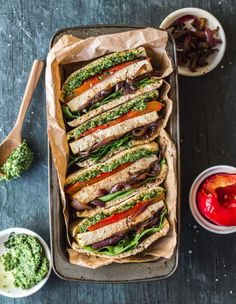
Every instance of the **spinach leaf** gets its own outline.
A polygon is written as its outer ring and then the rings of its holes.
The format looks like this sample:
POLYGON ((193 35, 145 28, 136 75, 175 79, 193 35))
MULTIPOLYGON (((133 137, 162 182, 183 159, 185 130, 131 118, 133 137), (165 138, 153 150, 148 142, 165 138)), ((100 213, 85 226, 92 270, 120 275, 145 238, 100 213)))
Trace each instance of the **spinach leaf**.
POLYGON ((145 78, 139 81, 135 84, 135 87, 139 89, 140 88, 144 87, 150 84, 152 84, 160 81, 154 78, 148 79, 150 78, 145 78))
POLYGON ((62 111, 65 117, 70 120, 77 119, 79 117, 81 116, 78 114, 76 114, 72 113, 67 105, 62 105, 62 111))
POLYGON ((101 100, 101 101, 94 104, 88 109, 91 110, 92 110, 97 108, 103 105, 108 103, 113 100, 122 96, 123 95, 121 90, 120 90, 118 91, 117 91, 111 94, 105 98, 101 100))
POLYGON ((122 138, 112 142, 95 150, 91 153, 90 157, 93 161, 95 163, 99 162, 99 161, 109 153, 110 153, 116 150, 121 147, 129 147, 129 143, 131 139, 131 135, 129 134, 128 134, 122 138))
POLYGON ((135 189, 127 189, 129 190, 125 190, 117 191, 118 192, 108 194, 104 196, 99 197, 99 201, 100 200, 104 202, 107 202, 112 200, 115 199, 119 199, 128 195, 135 191, 135 189))

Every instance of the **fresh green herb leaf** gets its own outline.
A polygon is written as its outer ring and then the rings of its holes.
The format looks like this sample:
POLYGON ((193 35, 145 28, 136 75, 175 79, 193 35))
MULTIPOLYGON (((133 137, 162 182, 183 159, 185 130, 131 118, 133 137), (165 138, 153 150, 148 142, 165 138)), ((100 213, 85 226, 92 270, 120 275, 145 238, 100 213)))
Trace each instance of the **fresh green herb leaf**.
POLYGON ((123 138, 119 139, 116 141, 109 143, 108 144, 96 149, 93 151, 91 153, 89 157, 85 157, 77 156, 70 155, 70 160, 68 166, 69 167, 71 167, 73 164, 82 162, 86 160, 87 159, 91 159, 95 165, 95 163, 97 163, 102 160, 102 158, 106 156, 107 154, 117 150, 122 147, 129 148, 131 144, 130 143, 131 138, 132 140, 132 135, 130 134, 126 134, 123 138))
MULTIPOLYGON (((123 92, 120 90, 117 91, 111 94, 105 98, 101 101, 94 104, 87 110, 90 110, 95 109, 103 105, 108 103, 117 98, 121 98, 119 97, 123 96, 123 92)), ((144 78, 146 79, 141 80, 135 84, 135 87, 138 89, 144 87, 148 85, 153 84, 159 81, 160 80, 154 79, 144 78)))
POLYGON ((117 91, 111 94, 105 98, 101 100, 101 101, 94 104, 88 109, 91 110, 92 110, 97 108, 112 101, 113 100, 122 96, 123 95, 122 91, 118 90, 120 91, 117 91))
POLYGON ((127 189, 129 190, 124 190, 118 191, 114 193, 111 193, 107 195, 99 197, 99 201, 100 200, 104 202, 107 202, 112 200, 115 199, 119 199, 128 195, 135 191, 135 189, 127 189))
POLYGON ((71 155, 70 154, 70 159, 68 164, 68 168, 69 168, 76 163, 78 163, 84 159, 84 158, 80 156, 74 157, 71 155))
POLYGON ((150 78, 145 78, 141 80, 135 84, 135 87, 138 88, 138 89, 146 86, 152 84, 159 82, 159 80, 154 78, 148 79, 150 78))
POLYGON ((80 116, 79 112, 78 114, 72 113, 67 105, 62 105, 62 111, 65 117, 69 120, 78 119, 76 118, 80 117, 80 116))
POLYGON ((117 141, 112 142, 93 151, 90 156, 91 160, 95 163, 99 162, 99 161, 109 153, 113 153, 112 152, 117 150, 121 147, 129 147, 129 143, 131 139, 131 135, 129 134, 128 134, 122 138, 117 140, 117 141))

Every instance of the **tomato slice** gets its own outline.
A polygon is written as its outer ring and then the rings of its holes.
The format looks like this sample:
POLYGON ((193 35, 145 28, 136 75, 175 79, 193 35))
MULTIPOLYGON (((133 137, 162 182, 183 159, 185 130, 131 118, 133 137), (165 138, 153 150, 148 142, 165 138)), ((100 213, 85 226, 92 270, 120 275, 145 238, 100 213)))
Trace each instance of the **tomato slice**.
POLYGON ((78 138, 81 138, 100 130, 105 129, 112 126, 116 125, 126 120, 140 116, 146 114, 150 112, 156 111, 158 112, 162 109, 163 105, 161 102, 156 101, 152 101, 148 103, 146 108, 144 110, 138 111, 132 111, 132 110, 120 117, 112 121, 97 127, 91 128, 88 130, 82 133, 78 138))
POLYGON ((136 204, 135 206, 125 211, 115 214, 112 215, 107 218, 104 219, 95 224, 88 227, 88 231, 93 231, 111 224, 121 220, 127 217, 132 215, 138 211, 147 203, 151 201, 152 200, 147 200, 136 204))
POLYGON ((119 64, 106 70, 102 73, 98 74, 100 75, 93 76, 87 79, 80 87, 76 88, 73 92, 73 96, 67 96, 66 101, 67 102, 68 102, 76 96, 78 96, 92 87, 103 80, 107 78, 111 75, 125 67, 130 65, 141 60, 134 60, 132 61, 127 62, 120 64, 119 64))
POLYGON ((72 195, 78 191, 82 188, 86 186, 91 185, 100 181, 120 171, 124 169, 132 164, 133 163, 129 162, 119 166, 115 169, 109 172, 104 172, 95 177, 90 179, 86 181, 79 181, 73 184, 66 187, 65 191, 70 195, 72 195))

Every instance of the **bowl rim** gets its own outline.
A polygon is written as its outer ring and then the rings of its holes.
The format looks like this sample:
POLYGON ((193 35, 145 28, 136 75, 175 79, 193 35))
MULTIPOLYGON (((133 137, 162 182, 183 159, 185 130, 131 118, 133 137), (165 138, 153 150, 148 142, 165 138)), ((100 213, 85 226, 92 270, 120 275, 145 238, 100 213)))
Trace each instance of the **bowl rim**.
POLYGON ((160 28, 166 29, 166 24, 173 20, 174 19, 176 19, 177 15, 188 13, 194 14, 194 12, 198 14, 206 14, 216 23, 217 23, 221 31, 221 35, 222 43, 219 47, 220 51, 216 57, 215 61, 202 68, 195 72, 191 72, 188 68, 178 66, 178 73, 183 76, 195 77, 204 75, 208 73, 217 67, 221 61, 224 55, 226 47, 226 36, 222 25, 220 22, 214 15, 207 11, 203 9, 195 7, 187 7, 176 10, 168 15, 164 18, 160 25, 160 28))
POLYGON ((212 223, 205 219, 200 212, 197 207, 196 201, 196 197, 197 191, 201 183, 208 177, 215 174, 220 173, 236 173, 236 167, 225 165, 219 165, 211 167, 210 167, 199 174, 194 180, 190 189, 189 196, 189 203, 191 212, 196 221, 204 228, 209 231, 218 234, 230 234, 236 232, 236 226, 220 226, 212 223))
POLYGON ((21 298, 29 296, 35 293, 39 290, 45 285, 49 278, 52 270, 52 262, 51 253, 49 247, 42 237, 38 234, 30 229, 18 227, 11 227, 13 228, 8 228, 0 231, 0 237, 9 236, 11 232, 12 233, 14 232, 17 234, 25 234, 36 237, 39 241, 43 248, 45 252, 46 257, 48 258, 49 264, 49 269, 47 275, 41 281, 31 288, 27 289, 23 289, 19 288, 21 294, 19 294, 15 295, 15 294, 8 291, 8 292, 1 288, 0 289, 0 295, 2 295, 11 298, 21 298))

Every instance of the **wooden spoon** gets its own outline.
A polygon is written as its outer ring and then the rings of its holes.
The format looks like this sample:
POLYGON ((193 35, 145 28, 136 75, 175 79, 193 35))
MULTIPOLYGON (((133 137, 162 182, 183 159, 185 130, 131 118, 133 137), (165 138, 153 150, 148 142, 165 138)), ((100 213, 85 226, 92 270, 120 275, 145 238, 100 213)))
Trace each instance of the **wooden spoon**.
MULTIPOLYGON (((21 144, 22 140, 21 134, 22 132, 22 128, 26 113, 31 101, 34 92, 42 71, 44 64, 44 62, 40 60, 35 60, 32 67, 27 84, 19 112, 15 125, 12 130, 2 143, 0 145, 0 167, 1 167, 14 150, 16 148, 21 144)), ((0 174, 2 174, 1 171, 0 174)))

